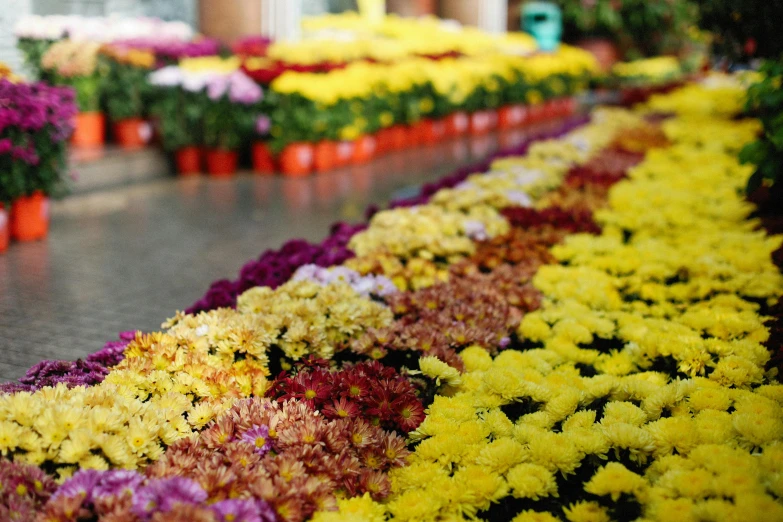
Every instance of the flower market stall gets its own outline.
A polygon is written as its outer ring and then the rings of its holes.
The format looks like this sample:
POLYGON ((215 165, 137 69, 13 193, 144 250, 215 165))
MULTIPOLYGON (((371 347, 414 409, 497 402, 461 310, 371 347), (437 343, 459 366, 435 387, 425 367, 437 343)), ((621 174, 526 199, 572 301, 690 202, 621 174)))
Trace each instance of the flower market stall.
MULTIPOLYGON (((772 359, 769 319, 783 293, 783 276, 770 255, 781 247, 781 236, 766 235, 741 193, 756 167, 739 163, 740 150, 759 136, 761 121, 741 117, 747 89, 738 79, 720 77, 655 96, 635 109, 601 108, 488 161, 482 168, 464 169, 383 210, 373 209, 368 224, 336 224, 322 244, 293 241, 246 264, 236 281, 219 281, 186 313, 177 313, 156 333, 128 332, 82 362, 43 361, 0 393, 0 517, 4 520, 254 521, 411 520, 569 521, 782 520, 783 394, 772 359)), ((220 96, 256 98, 234 72, 207 77, 220 96)))
POLYGON ((404 148, 426 145, 465 134, 482 134, 572 115, 578 108, 578 97, 599 84, 613 88, 634 87, 626 97, 627 103, 648 97, 650 85, 678 83, 686 73, 674 57, 618 67, 604 80, 591 54, 565 45, 553 52, 538 52, 534 38, 521 32, 498 36, 431 18, 414 20, 387 16, 370 30, 358 14, 348 14, 305 19, 302 27, 311 38, 298 42, 272 42, 255 36, 238 41, 229 52, 216 41, 200 37, 184 25, 146 18, 133 23, 112 18, 36 17, 21 20, 16 32, 30 71, 51 83, 74 87, 80 111, 71 144, 82 147, 102 146, 108 128, 114 142, 125 148, 138 148, 156 139, 174 157, 181 173, 194 174, 214 163, 215 150, 223 150, 221 172, 231 172, 238 153, 252 150, 253 170, 262 173, 280 171, 289 175, 304 175, 368 161, 379 155, 404 148), (250 88, 246 77, 256 82, 266 95, 242 97, 231 95, 219 102, 203 82, 227 72, 250 88), (213 111, 223 111, 231 117, 215 120, 213 111))

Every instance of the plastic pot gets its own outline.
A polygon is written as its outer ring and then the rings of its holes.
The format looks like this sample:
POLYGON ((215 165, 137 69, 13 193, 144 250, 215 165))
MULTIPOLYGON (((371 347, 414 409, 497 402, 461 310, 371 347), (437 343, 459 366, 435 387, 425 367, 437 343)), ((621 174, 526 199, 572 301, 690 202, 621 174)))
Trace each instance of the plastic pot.
POLYGON ((199 147, 195 146, 189 146, 178 149, 175 153, 175 161, 178 174, 183 175, 194 175, 201 172, 201 151, 199 147))
POLYGON ((74 124, 74 131, 70 139, 71 146, 80 147, 99 147, 105 145, 105 114, 96 111, 90 112, 81 112, 76 114, 74 124))
POLYGON ((216 148, 208 148, 205 155, 205 159, 208 175, 219 177, 232 176, 237 172, 238 158, 238 151, 216 148))
POLYGON ((8 213, 4 207, 4 205, 0 202, 0 253, 5 252, 8 248, 10 241, 10 228, 9 217, 8 213))
POLYGON ((352 160, 352 163, 357 164, 362 164, 371 161, 375 155, 377 144, 375 137, 370 135, 364 135, 356 140, 354 143, 354 148, 352 160))
POLYGON ((336 142, 332 141, 324 140, 323 141, 316 143, 313 149, 313 167, 318 172, 325 172, 334 169, 338 164, 337 151, 338 147, 336 142))
POLYGON ((113 133, 115 141, 123 148, 128 149, 134 149, 144 147, 150 140, 152 136, 152 129, 148 122, 140 118, 128 118, 113 123, 113 133))
POLYGON ((448 137, 454 137, 461 136, 468 132, 470 125, 470 118, 468 114, 464 112, 456 112, 446 118, 446 133, 448 137))
POLYGON ((314 148, 312 144, 304 142, 290 144, 284 148, 280 156, 280 166, 283 174, 289 176, 300 176, 307 175, 312 172, 314 159, 314 148))
POLYGON ((11 208, 10 223, 10 229, 11 237, 15 240, 24 242, 43 239, 48 235, 50 216, 50 205, 49 198, 44 195, 41 191, 36 191, 32 195, 20 198, 14 201, 11 208))
POLYGON ((258 141, 253 143, 251 150, 252 163, 254 172, 258 174, 273 174, 276 170, 276 164, 274 155, 266 142, 258 141))
POLYGON ((470 114, 470 135, 477 136, 484 135, 490 132, 492 128, 492 119, 490 111, 478 111, 470 114))

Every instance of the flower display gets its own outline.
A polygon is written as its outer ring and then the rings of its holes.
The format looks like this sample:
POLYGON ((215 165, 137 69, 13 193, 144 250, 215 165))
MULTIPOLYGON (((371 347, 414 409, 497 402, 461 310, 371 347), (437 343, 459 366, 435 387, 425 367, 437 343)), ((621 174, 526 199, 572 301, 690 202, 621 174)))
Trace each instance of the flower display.
POLYGON ((42 56, 40 62, 40 66, 47 79, 51 78, 53 83, 73 87, 76 93, 77 104, 81 112, 95 111, 99 109, 103 83, 101 74, 98 69, 98 55, 102 45, 95 42, 65 39, 52 44, 42 56))
POLYGON ((637 109, 602 111, 558 138, 525 143, 522 155, 492 159, 481 169, 463 169, 390 210, 375 212, 366 226, 337 225, 321 245, 296 240, 245 265, 239 280, 218 282, 191 313, 177 313, 158 333, 127 333, 81 363, 43 362, 0 395, 0 511, 48 520, 213 521, 447 520, 466 519, 530 521, 685 520, 775 520, 782 518, 780 476, 783 471, 783 390, 773 369, 779 325, 766 323, 783 293, 783 276, 771 260, 782 239, 762 232, 741 193, 753 169, 738 162, 739 150, 757 136, 759 122, 737 119, 723 107, 685 103, 687 96, 710 98, 710 86, 690 86, 637 109), (672 117, 650 117, 651 105, 677 107, 672 117))
POLYGON ((14 83, 6 79, 0 79, 0 96, 3 100, 3 105, 0 109, 0 182, 0 201, 7 203, 19 197, 30 195, 38 190, 50 195, 65 174, 65 142, 73 130, 73 117, 76 111, 73 91, 67 88, 50 86, 43 83, 14 83))

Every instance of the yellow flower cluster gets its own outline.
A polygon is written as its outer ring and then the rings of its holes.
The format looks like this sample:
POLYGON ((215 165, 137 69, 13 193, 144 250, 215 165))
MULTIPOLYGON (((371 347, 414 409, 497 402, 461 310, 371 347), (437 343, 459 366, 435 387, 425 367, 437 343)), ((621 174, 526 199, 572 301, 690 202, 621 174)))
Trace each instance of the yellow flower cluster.
POLYGON ((240 59, 235 56, 225 58, 217 56, 208 56, 206 57, 184 58, 179 61, 179 67, 184 71, 190 73, 219 73, 228 74, 240 68, 240 59))
MULTIPOLYGON (((330 359, 336 349, 344 348, 350 340, 359 336, 368 329, 389 326, 393 320, 393 314, 386 306, 360 295, 346 283, 334 283, 322 285, 309 281, 291 281, 274 290, 267 287, 258 287, 248 290, 238 298, 237 312, 249 316, 257 328, 253 333, 253 340, 247 344, 249 353, 264 352, 274 346, 279 347, 286 356, 295 360, 311 354, 330 359)), ((194 327, 199 320, 198 316, 190 321, 194 327)), ((227 330, 227 335, 237 335, 235 330, 227 330)), ((229 340, 228 345, 237 346, 236 340, 229 340)), ((214 342, 219 343, 221 338, 215 338, 214 342)))
MULTIPOLYGON (((200 427, 196 417, 206 416, 212 419, 219 409, 215 404, 199 409, 193 406, 189 395, 173 389, 161 394, 140 394, 133 382, 125 383, 119 376, 94 387, 69 389, 63 384, 33 393, 22 392, 0 395, 0 453, 19 461, 39 465, 47 465, 56 471, 62 480, 79 468, 100 469, 119 468, 136 469, 160 458, 167 445, 192 433, 194 427, 200 427)), ((143 376, 152 381, 157 377, 154 373, 143 376)))
MULTIPOLYGON (((753 137, 754 123, 716 120, 713 112, 697 124, 688 116, 665 125, 671 148, 651 151, 628 179, 611 189, 610 208, 600 214, 606 229, 601 236, 573 235, 552 251, 565 265, 542 267, 533 282, 546 298, 541 310, 524 316, 518 334, 538 347, 524 351, 506 350, 493 359, 485 350, 471 347, 461 353, 466 371, 460 376, 447 374, 439 364, 422 359, 421 372, 442 382, 441 393, 428 408, 426 420, 409 436, 418 443, 407 467, 392 471, 392 493, 383 507, 366 502, 338 506, 348 513, 378 513, 384 507, 391 520, 471 520, 508 495, 533 502, 575 492, 559 490, 559 482, 584 494, 578 502, 564 502, 560 514, 523 510, 513 521, 611 521, 611 503, 630 498, 641 506, 643 521, 783 520, 783 508, 777 500, 783 492, 783 389, 764 368, 770 356, 762 344, 770 335, 759 312, 759 300, 773 301, 783 295, 783 279, 769 259, 782 240, 758 233, 738 190, 750 172, 736 163, 736 149, 753 137)), ((706 88, 685 88, 697 98, 706 88)), ((686 97, 679 91, 671 99, 686 97)))
POLYGON ((464 212, 448 211, 434 205, 423 205, 409 208, 401 208, 379 212, 373 217, 367 230, 355 235, 348 245, 359 256, 366 256, 377 252, 388 253, 401 258, 420 258, 454 263, 475 252, 475 245, 470 236, 474 229, 489 238, 508 232, 508 222, 492 208, 485 206, 471 208, 464 212))
POLYGON ((614 65, 611 70, 611 74, 621 80, 642 80, 648 83, 654 83, 668 81, 683 75, 682 67, 677 58, 672 56, 662 56, 627 62, 621 62, 614 65))
POLYGON ((295 58, 311 60, 306 63, 328 60, 341 61, 360 58, 391 59, 414 55, 440 55, 454 52, 470 55, 485 54, 502 51, 513 54, 530 54, 538 47, 531 36, 523 33, 511 33, 501 36, 489 34, 472 27, 461 27, 452 23, 448 24, 434 17, 405 18, 394 15, 385 16, 378 24, 369 25, 364 17, 352 12, 337 15, 328 15, 303 19, 302 27, 306 35, 311 38, 295 44, 275 43, 270 48, 270 54, 276 58, 296 62, 295 58), (337 34, 346 37, 341 39, 333 37, 337 34))
POLYGON ((18 82, 21 79, 16 75, 15 75, 10 67, 4 62, 0 61, 0 79, 4 79, 14 83, 18 82))
POLYGON ((486 88, 489 92, 497 91, 501 88, 496 78, 514 79, 517 73, 533 82, 539 82, 550 77, 561 75, 579 77, 594 72, 595 66, 592 56, 577 49, 564 46, 557 53, 530 57, 523 57, 498 54, 488 57, 463 57, 436 61, 422 58, 410 57, 391 63, 378 63, 356 62, 343 69, 337 69, 325 74, 288 71, 273 81, 270 87, 277 92, 285 94, 296 93, 312 101, 330 106, 341 100, 360 99, 379 93, 399 93, 411 91, 416 86, 431 83, 437 92, 455 103, 463 103, 466 97, 480 87, 486 88))
POLYGON ((704 85, 690 84, 672 93, 664 95, 654 95, 640 110, 664 113, 673 113, 679 115, 698 115, 707 116, 711 115, 727 117, 741 112, 746 98, 746 90, 741 81, 734 77, 720 76, 704 85))
POLYGON ((349 259, 343 264, 348 268, 352 269, 363 275, 373 274, 378 275, 384 275, 390 279, 400 291, 418 290, 432 286, 440 282, 448 281, 448 270, 440 267, 432 261, 418 257, 409 259, 401 259, 389 253, 375 252, 366 256, 349 259))

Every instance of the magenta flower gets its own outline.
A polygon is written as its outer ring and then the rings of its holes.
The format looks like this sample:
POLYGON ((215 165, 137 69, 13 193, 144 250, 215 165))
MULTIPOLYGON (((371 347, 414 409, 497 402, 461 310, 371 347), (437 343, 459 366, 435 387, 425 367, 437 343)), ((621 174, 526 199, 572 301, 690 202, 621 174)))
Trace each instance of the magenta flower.
POLYGON ((268 426, 253 426, 252 428, 244 433, 241 438, 242 441, 252 445, 255 449, 255 451, 261 455, 264 455, 271 450, 271 445, 269 435, 269 430, 268 426))
POLYGON ((62 497, 71 498, 82 497, 84 502, 92 502, 94 489, 99 482, 102 476, 101 472, 94 470, 81 470, 77 472, 56 491, 52 498, 54 500, 62 497))
POLYGON ((144 481, 144 477, 135 471, 125 470, 113 470, 103 473, 99 481, 95 486, 92 493, 94 498, 114 496, 122 496, 126 494, 133 495, 144 481))
POLYGON ((256 123, 256 132, 260 135, 267 135, 271 128, 271 120, 267 115, 262 115, 257 118, 256 123))
POLYGON ((144 520, 148 520, 151 515, 157 512, 169 512, 176 504, 199 504, 207 500, 207 494, 198 483, 192 480, 180 477, 173 477, 153 481, 138 490, 134 496, 132 509, 135 515, 144 520))
POLYGON ((230 499, 215 503, 211 507, 218 517, 220 522, 260 522, 275 521, 274 512, 266 502, 249 500, 230 499), (270 514, 272 518, 268 518, 270 514))

